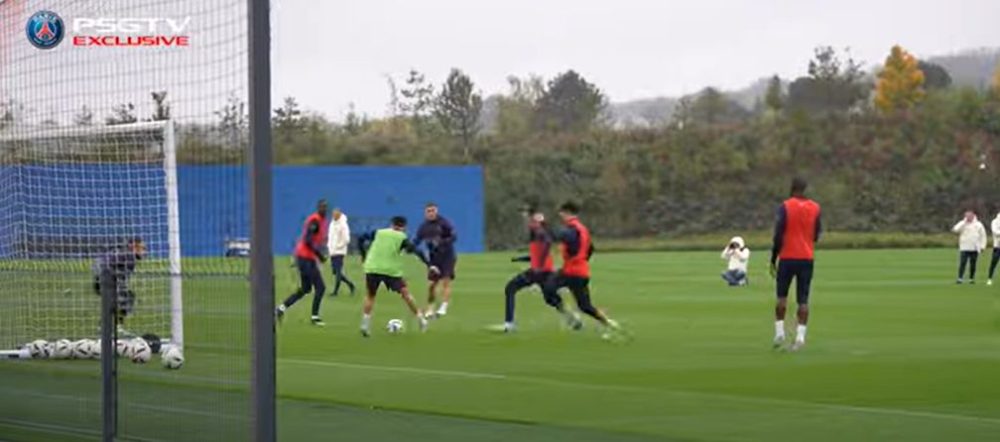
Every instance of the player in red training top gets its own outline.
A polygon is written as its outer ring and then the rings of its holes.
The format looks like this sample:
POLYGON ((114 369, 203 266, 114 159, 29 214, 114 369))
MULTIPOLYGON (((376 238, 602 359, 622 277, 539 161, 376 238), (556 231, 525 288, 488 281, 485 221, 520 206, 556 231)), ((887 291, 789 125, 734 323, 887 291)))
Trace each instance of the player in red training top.
POLYGON ((771 259, 771 275, 776 278, 776 288, 777 302, 775 310, 775 328, 774 347, 778 348, 783 345, 785 338, 784 318, 786 314, 788 293, 793 279, 796 283, 796 294, 798 326, 792 350, 799 350, 805 343, 807 322, 809 317, 809 295, 814 266, 814 247, 821 234, 820 205, 804 195, 808 183, 803 178, 796 178, 792 181, 791 196, 778 208, 771 259))

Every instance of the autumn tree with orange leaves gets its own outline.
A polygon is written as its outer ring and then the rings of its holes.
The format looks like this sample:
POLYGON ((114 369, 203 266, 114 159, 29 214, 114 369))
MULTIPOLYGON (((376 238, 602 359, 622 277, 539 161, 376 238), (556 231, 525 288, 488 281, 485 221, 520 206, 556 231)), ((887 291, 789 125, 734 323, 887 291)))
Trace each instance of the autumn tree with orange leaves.
POLYGON ((883 69, 878 75, 878 80, 876 88, 875 105, 881 111, 888 114, 897 111, 911 108, 921 101, 925 96, 924 84, 925 78, 924 73, 918 68, 918 61, 914 56, 898 45, 892 48, 890 55, 886 59, 883 69))

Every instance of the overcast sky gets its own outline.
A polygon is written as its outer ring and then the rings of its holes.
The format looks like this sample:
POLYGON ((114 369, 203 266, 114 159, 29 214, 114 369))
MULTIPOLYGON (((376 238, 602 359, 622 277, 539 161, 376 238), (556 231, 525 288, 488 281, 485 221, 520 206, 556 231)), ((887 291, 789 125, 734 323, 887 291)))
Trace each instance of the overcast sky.
POLYGON ((465 70, 486 94, 505 91, 507 75, 539 74, 546 77, 573 68, 603 89, 614 101, 693 92, 709 85, 736 89, 773 72, 787 78, 803 74, 814 47, 823 44, 851 48, 856 57, 870 65, 882 61, 892 45, 898 43, 920 56, 942 54, 968 48, 1000 45, 1000 0, 954 0, 946 2, 923 0, 452 0, 275 0, 274 96, 295 96, 304 106, 340 120, 352 102, 361 111, 375 116, 384 114, 388 97, 385 75, 401 79, 411 67, 426 73, 437 84, 453 66, 465 70))

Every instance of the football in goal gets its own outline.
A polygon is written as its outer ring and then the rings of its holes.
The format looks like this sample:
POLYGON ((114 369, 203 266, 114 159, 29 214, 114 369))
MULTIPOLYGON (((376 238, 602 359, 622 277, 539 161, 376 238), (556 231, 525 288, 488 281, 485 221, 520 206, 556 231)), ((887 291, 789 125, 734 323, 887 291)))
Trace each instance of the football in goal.
POLYGON ((101 323, 101 300, 98 279, 102 268, 115 267, 119 335, 129 338, 152 334, 159 337, 165 349, 183 346, 181 247, 174 126, 170 120, 106 126, 50 127, 11 127, 0 131, 0 358, 31 358, 28 344, 41 340, 52 342, 99 338, 101 323))

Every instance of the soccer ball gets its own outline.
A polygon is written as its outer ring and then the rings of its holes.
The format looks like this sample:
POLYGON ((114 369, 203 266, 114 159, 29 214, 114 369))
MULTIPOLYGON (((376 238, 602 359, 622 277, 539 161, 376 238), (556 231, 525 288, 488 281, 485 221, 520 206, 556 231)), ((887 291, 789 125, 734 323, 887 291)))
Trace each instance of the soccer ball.
POLYGON ((72 349, 73 357, 77 359, 89 359, 93 357, 93 345, 92 341, 85 339, 79 340, 72 343, 72 349))
POLYGON ((168 369, 178 369, 182 367, 184 363, 184 358, 183 354, 179 348, 171 346, 171 347, 161 354, 161 361, 163 366, 168 369))
POLYGON ((135 363, 140 364, 144 364, 150 361, 152 354, 151 348, 147 342, 140 338, 136 338, 131 345, 130 359, 135 363))
POLYGON ((56 359, 67 359, 72 357, 73 351, 72 344, 69 340, 65 339, 60 339, 54 343, 53 348, 52 357, 56 359))
POLYGON ((116 354, 120 357, 131 358, 132 354, 133 346, 131 340, 125 339, 121 339, 116 342, 116 354))
POLYGON ((42 359, 50 357, 52 353, 52 348, 48 342, 44 340, 39 339, 28 343, 26 347, 28 351, 32 358, 38 359, 42 359))
POLYGON ((91 346, 91 357, 94 359, 100 359, 102 352, 102 342, 99 338, 98 340, 90 340, 89 342, 91 346))
POLYGON ((387 322, 386 329, 389 333, 401 333, 404 328, 404 324, 402 320, 398 319, 392 319, 387 322))

